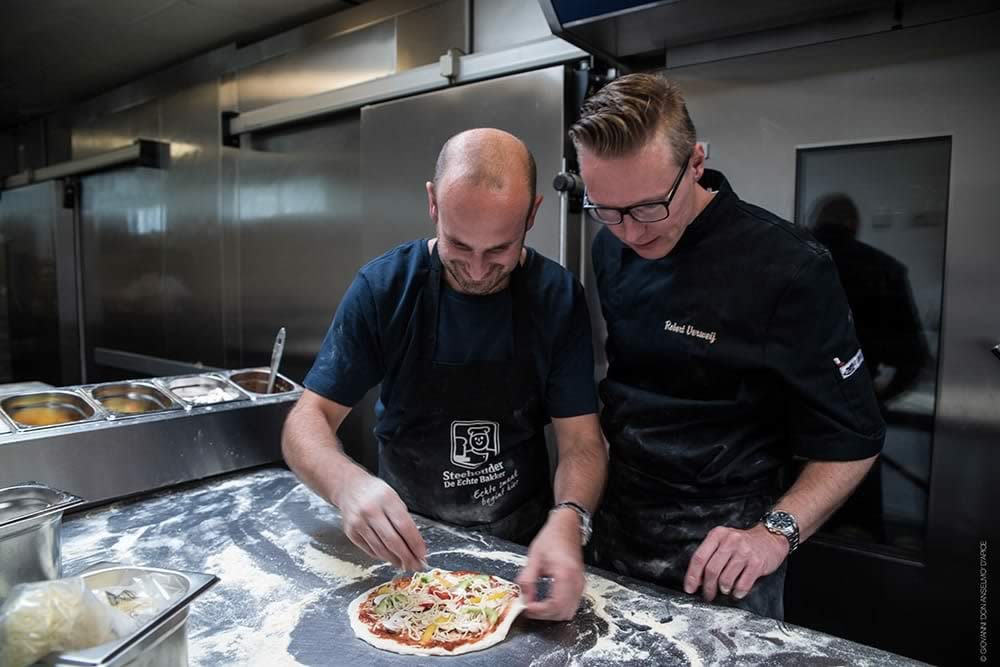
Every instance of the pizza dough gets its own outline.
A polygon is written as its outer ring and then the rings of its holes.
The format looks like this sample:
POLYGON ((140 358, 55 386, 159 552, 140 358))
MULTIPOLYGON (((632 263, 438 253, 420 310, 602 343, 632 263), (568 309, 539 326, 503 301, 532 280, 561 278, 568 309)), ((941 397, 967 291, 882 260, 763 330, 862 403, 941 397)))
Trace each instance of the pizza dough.
POLYGON ((349 605, 348 612, 351 625, 357 637, 380 649, 406 655, 457 655, 485 649, 505 640, 511 626, 524 607, 519 587, 513 583, 497 577, 465 571, 450 571, 435 569, 394 580, 371 588, 360 595, 349 605))

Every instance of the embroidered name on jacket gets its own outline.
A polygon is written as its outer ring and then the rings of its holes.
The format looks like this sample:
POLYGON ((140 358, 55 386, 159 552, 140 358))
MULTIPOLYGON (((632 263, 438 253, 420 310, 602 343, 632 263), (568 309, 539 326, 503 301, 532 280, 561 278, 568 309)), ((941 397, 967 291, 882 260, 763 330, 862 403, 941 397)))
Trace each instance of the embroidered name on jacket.
POLYGON ((703 331, 689 324, 676 323, 670 320, 666 320, 664 330, 670 332, 689 336, 705 340, 710 344, 714 344, 717 339, 717 332, 714 331, 710 332, 703 331))

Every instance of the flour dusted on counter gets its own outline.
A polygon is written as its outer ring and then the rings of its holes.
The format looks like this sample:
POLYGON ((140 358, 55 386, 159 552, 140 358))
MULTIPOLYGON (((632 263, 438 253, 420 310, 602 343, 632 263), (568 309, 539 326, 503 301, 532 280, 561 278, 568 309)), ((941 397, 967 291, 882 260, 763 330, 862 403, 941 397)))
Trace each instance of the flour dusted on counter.
POLYGON ((210 633, 193 633, 189 639, 191 646, 192 666, 241 665, 268 667, 294 667, 302 664, 289 653, 292 632, 297 628, 303 612, 315 603, 324 593, 320 590, 308 592, 296 590, 294 596, 280 597, 261 603, 256 611, 255 618, 238 621, 230 617, 220 630, 210 633))
POLYGON ((353 583, 371 576, 374 569, 381 569, 385 566, 380 564, 367 568, 335 557, 325 553, 308 544, 302 554, 303 564, 308 571, 328 579, 332 579, 341 584, 353 583))
POLYGON ((428 553, 428 558, 444 554, 461 554, 503 562, 519 566, 525 565, 527 561, 526 556, 507 551, 485 551, 474 548, 454 548, 450 549, 439 550, 428 553))
POLYGON ((220 577, 221 581, 219 588, 238 588, 252 595, 258 600, 263 599, 287 586, 286 580, 280 575, 268 572, 258 566, 257 562, 244 550, 235 544, 230 544, 222 551, 209 557, 205 562, 204 569, 215 574, 220 577))
POLYGON ((639 606, 642 598, 635 595, 634 591, 612 581, 592 574, 587 574, 584 598, 590 603, 592 613, 607 624, 609 631, 598 638, 596 644, 580 657, 584 659, 606 659, 646 661, 650 658, 650 652, 643 648, 632 646, 617 639, 618 635, 625 635, 635 630, 626 630, 626 624, 643 628, 645 632, 663 637, 681 652, 692 667, 701 667, 704 663, 696 647, 678 637, 687 631, 688 621, 682 617, 675 618, 666 604, 656 613, 639 606))
MULTIPOLYGON (((331 646, 346 665, 371 663, 365 642, 337 642, 351 631, 343 610, 360 591, 391 575, 391 565, 371 560, 345 538, 337 509, 302 485, 288 470, 268 469, 209 481, 198 487, 178 489, 71 517, 64 525, 64 571, 77 573, 85 565, 110 559, 213 573, 221 580, 191 607, 189 622, 190 664, 194 667, 226 665, 273 667, 330 663, 331 646)), ((565 665, 592 667, 632 664, 808 664, 810 660, 863 667, 912 664, 873 649, 734 609, 704 604, 696 597, 650 591, 637 582, 621 584, 597 573, 588 573, 585 599, 574 620, 566 624, 526 624, 507 641, 516 658, 506 664, 565 665)), ((427 541, 431 566, 488 570, 513 581, 526 557, 505 549, 505 544, 478 533, 417 521, 427 541)))

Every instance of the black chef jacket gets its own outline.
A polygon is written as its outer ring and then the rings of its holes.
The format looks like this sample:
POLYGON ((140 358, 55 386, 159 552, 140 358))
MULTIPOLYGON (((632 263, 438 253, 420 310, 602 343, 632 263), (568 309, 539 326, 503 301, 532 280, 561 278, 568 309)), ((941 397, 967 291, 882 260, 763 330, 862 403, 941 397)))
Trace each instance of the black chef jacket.
POLYGON ((717 193, 667 256, 654 261, 642 259, 605 228, 596 235, 592 251, 602 309, 607 325, 608 377, 601 383, 602 423, 611 446, 611 463, 650 480, 649 492, 689 500, 747 497, 773 493, 776 472, 794 453, 815 460, 858 460, 880 452, 885 431, 848 305, 830 254, 807 230, 739 199, 721 173, 707 169, 700 184, 717 193))

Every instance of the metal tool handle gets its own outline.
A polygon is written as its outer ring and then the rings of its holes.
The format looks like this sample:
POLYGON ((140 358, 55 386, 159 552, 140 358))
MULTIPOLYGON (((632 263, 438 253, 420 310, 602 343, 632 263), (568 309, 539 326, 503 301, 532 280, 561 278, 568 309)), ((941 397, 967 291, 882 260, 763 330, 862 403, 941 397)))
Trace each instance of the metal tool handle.
POLYGON ((584 191, 582 179, 575 173, 567 170, 567 162, 565 157, 562 161, 562 171, 555 176, 553 182, 553 187, 559 194, 559 263, 565 268, 569 268, 568 263, 569 256, 568 245, 569 203, 570 198, 582 196, 584 191))
POLYGON ((281 326, 277 334, 272 352, 270 366, 270 370, 267 387, 266 394, 272 393, 285 342, 286 334, 286 329, 281 326))

